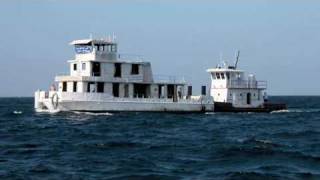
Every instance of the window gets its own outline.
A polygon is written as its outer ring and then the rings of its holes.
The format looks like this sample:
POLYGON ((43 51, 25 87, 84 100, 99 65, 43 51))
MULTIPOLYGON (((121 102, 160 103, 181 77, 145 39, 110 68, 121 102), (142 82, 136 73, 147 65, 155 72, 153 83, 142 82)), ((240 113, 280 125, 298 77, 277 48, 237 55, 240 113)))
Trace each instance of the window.
POLYGON ((73 92, 77 92, 77 82, 73 82, 73 92))
POLYGON ((86 70, 86 63, 82 63, 82 69, 83 71, 86 70))
POLYGON ((62 91, 65 92, 67 91, 67 82, 62 82, 62 91))
POLYGON ((95 76, 100 76, 101 74, 101 69, 100 62, 92 62, 92 75, 95 76))
POLYGON ((113 96, 115 97, 119 97, 119 83, 113 83, 113 96))
POLYGON ((96 92, 96 86, 95 82, 88 82, 87 87, 87 92, 90 93, 91 92, 92 93, 96 92))
POLYGON ((226 74, 227 79, 230 79, 230 73, 228 71, 226 74))
POLYGON ((121 63, 115 63, 114 66, 115 64, 115 68, 114 77, 121 77, 121 73, 122 75, 121 70, 121 63))
POLYGON ((131 70, 131 74, 134 75, 140 74, 139 73, 139 64, 132 64, 131 70))
POLYGON ((221 73, 221 79, 225 79, 224 73, 221 73))
POLYGON ((216 79, 216 77, 214 73, 212 73, 212 78, 215 79, 216 79))
POLYGON ((99 93, 103 93, 104 91, 104 83, 102 82, 98 82, 97 85, 97 92, 99 93))
POLYGON ((116 52, 117 50, 117 48, 115 44, 113 45, 111 45, 111 52, 116 52))
POLYGON ((217 79, 220 79, 220 75, 221 74, 217 73, 216 74, 217 79))
POLYGON ((126 84, 124 86, 124 97, 129 97, 129 86, 130 85, 126 84))
POLYGON ((73 70, 76 71, 77 69, 77 64, 73 64, 73 70))

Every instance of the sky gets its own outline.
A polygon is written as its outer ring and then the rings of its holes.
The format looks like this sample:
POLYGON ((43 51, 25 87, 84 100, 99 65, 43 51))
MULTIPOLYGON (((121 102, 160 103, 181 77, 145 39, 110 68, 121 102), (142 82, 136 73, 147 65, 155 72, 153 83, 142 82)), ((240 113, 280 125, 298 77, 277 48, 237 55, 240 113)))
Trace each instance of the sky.
POLYGON ((320 20, 320 1, 312 0, 206 0, 164 0, 160 1, 150 0, 60 0, 5 0, 0 2, 0 75, 2 79, 0 91, 0 97, 25 96, 33 96, 34 91, 38 89, 48 89, 54 80, 55 75, 68 72, 69 67, 67 61, 74 58, 74 49, 68 43, 73 40, 87 38, 92 34, 95 38, 102 38, 115 32, 120 53, 142 55, 146 61, 151 61, 154 74, 184 76, 193 84, 195 92, 200 92, 200 86, 209 84, 210 78, 205 69, 215 67, 221 59, 233 64, 236 50, 241 50, 239 68, 255 74, 257 79, 268 81, 268 95, 320 95, 320 20))

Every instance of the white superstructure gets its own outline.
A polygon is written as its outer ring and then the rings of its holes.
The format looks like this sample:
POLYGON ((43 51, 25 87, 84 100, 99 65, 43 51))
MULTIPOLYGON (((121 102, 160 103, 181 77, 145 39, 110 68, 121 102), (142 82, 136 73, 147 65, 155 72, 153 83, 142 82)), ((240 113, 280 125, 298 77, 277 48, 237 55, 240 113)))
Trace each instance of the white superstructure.
POLYGON ((212 97, 204 95, 193 97, 189 87, 187 91, 187 84, 183 78, 169 77, 161 77, 153 76, 151 65, 149 62, 137 61, 133 62, 124 60, 118 52, 118 48, 117 44, 114 40, 100 39, 85 39, 83 40, 76 40, 70 43, 75 47, 75 59, 68 61, 70 68, 70 73, 66 75, 61 75, 54 77, 58 88, 52 87, 49 92, 39 90, 35 92, 35 107, 36 111, 56 112, 63 111, 161 111, 177 111, 184 112, 213 111, 214 104, 212 97))
POLYGON ((228 66, 225 62, 221 65, 219 65, 215 68, 210 69, 206 70, 211 74, 211 83, 210 94, 214 99, 215 102, 220 103, 227 103, 231 104, 235 108, 254 108, 263 107, 264 103, 265 103, 267 83, 266 81, 257 81, 253 74, 246 75, 244 71, 238 70, 236 66, 228 66))

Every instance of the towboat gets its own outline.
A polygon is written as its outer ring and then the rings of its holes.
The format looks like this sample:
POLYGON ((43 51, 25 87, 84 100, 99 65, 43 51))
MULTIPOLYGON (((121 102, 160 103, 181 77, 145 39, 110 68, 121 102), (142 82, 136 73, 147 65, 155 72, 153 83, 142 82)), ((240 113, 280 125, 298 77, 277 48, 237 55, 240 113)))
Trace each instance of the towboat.
POLYGON ((267 88, 267 81, 258 81, 254 74, 246 75, 245 71, 238 69, 237 66, 238 65, 240 52, 238 52, 236 58, 235 65, 229 66, 227 62, 223 62, 215 67, 216 68, 207 69, 207 71, 211 76, 211 81, 210 96, 212 96, 214 100, 214 111, 217 112, 267 112, 283 110, 287 109, 286 104, 282 103, 275 103, 269 102, 266 90, 267 88))

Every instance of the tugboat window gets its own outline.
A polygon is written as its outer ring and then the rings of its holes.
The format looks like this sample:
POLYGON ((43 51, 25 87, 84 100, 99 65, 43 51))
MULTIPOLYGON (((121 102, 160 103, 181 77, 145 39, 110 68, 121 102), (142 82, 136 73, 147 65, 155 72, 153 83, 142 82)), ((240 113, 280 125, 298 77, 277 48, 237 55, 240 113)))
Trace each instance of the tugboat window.
POLYGON ((77 64, 73 64, 73 70, 76 71, 77 69, 77 64))
POLYGON ((215 79, 216 79, 216 77, 214 73, 212 73, 212 78, 215 79))
POLYGON ((82 70, 86 70, 86 63, 82 63, 82 70))
POLYGON ((230 73, 228 72, 226 73, 227 79, 230 79, 230 73))
POLYGON ((217 73, 216 74, 217 79, 220 79, 220 75, 221 74, 217 73))
POLYGON ((132 64, 131 70, 131 74, 134 75, 140 74, 139 73, 139 64, 132 64))
POLYGON ((225 79, 224 73, 221 73, 221 78, 224 79, 225 79))

